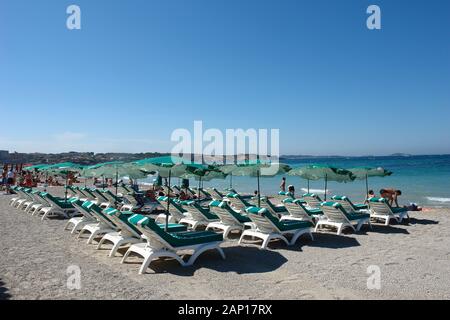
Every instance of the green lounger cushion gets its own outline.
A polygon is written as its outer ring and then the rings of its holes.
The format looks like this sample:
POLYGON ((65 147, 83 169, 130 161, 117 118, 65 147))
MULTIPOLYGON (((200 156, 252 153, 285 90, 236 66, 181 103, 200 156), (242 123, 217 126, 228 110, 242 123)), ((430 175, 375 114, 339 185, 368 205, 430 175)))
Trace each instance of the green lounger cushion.
POLYGON ((64 200, 58 199, 58 198, 53 196, 47 192, 44 192, 42 196, 50 200, 50 202, 52 202, 64 209, 72 209, 74 208, 72 204, 68 201, 67 202, 64 200))
POLYGON ((392 212, 395 213, 402 213, 408 211, 407 208, 399 207, 391 207, 392 212))
POLYGON ((215 207, 219 207, 224 209, 228 211, 235 219, 242 223, 251 222, 251 220, 246 216, 239 213, 234 210, 225 202, 223 202, 215 200, 215 201, 210 202, 209 206, 213 208, 215 207))
POLYGON ((129 218, 129 222, 136 225, 140 225, 146 227, 150 229, 167 242, 174 247, 180 247, 200 244, 212 242, 223 241, 223 235, 210 231, 196 231, 174 232, 166 232, 157 225, 153 220, 143 216, 144 215, 135 214, 129 218))
POLYGON ((311 222, 307 221, 284 220, 280 221, 277 217, 275 217, 266 209, 264 208, 252 207, 246 210, 248 213, 253 214, 257 214, 263 216, 264 216, 270 220, 280 231, 288 231, 306 228, 313 227, 313 225, 311 222))
POLYGON ((353 208, 355 210, 367 209, 369 207, 365 204, 354 204, 347 196, 343 196, 335 195, 330 199, 340 201, 347 201, 353 208))
POLYGON ((191 202, 189 205, 194 207, 204 215, 207 219, 211 220, 215 220, 219 219, 216 215, 210 212, 209 208, 204 208, 201 206, 196 202, 191 202))
POLYGON ((382 198, 374 197, 370 199, 369 198, 369 202, 381 202, 387 204, 390 208, 393 213, 403 213, 407 211, 407 209, 405 208, 398 207, 394 207, 390 206, 387 200, 388 199, 382 198))
POLYGON ((261 201, 265 202, 274 212, 278 213, 285 212, 287 211, 285 207, 281 205, 282 206, 277 206, 273 204, 270 200, 266 198, 262 198, 261 201))
MULTIPOLYGON (((109 215, 115 215, 119 214, 118 216, 121 221, 122 221, 135 231, 138 235, 142 233, 135 227, 135 225, 129 222, 129 218, 135 214, 134 212, 128 211, 120 211, 116 209, 112 208, 107 208, 104 212, 109 215)), ((178 232, 185 231, 187 230, 187 226, 182 224, 173 223, 169 223, 168 226, 168 231, 171 232, 178 232)), ((157 225, 161 228, 165 230, 165 223, 161 223, 157 225)))
POLYGON ((348 220, 352 221, 353 220, 357 220, 370 217, 370 214, 362 213, 349 213, 343 208, 341 204, 336 202, 328 201, 329 202, 325 202, 321 203, 321 206, 328 206, 333 207, 339 210, 346 216, 348 220))
POLYGON ((306 202, 302 199, 295 199, 287 198, 283 200, 283 203, 295 203, 301 206, 303 206, 302 207, 308 215, 312 216, 313 215, 322 215, 323 213, 321 209, 319 208, 308 208, 305 206, 306 202))

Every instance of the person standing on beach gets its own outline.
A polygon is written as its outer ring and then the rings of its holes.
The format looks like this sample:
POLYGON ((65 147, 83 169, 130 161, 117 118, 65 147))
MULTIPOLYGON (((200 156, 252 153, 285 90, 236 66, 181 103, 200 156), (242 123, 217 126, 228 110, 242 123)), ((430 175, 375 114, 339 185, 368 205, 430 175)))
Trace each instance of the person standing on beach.
POLYGON ((395 202, 396 207, 399 207, 398 200, 398 195, 399 197, 402 193, 401 190, 397 190, 392 188, 390 189, 381 189, 380 192, 380 196, 383 198, 387 199, 388 203, 392 206, 395 202))
POLYGON ((282 177, 282 181, 280 185, 280 190, 283 192, 287 191, 286 190, 286 178, 284 177, 282 177))
POLYGON ((11 169, 7 172, 6 177, 7 181, 6 182, 6 187, 7 193, 11 193, 11 191, 10 189, 13 184, 14 186, 14 174, 12 166, 11 169))

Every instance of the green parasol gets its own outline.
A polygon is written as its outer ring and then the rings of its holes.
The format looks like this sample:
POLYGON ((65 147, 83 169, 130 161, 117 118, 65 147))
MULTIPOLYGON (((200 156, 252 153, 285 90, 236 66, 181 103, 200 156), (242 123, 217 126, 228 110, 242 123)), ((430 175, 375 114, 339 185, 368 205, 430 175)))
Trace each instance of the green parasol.
POLYGON ((278 174, 287 172, 291 169, 288 165, 280 163, 273 163, 269 161, 263 161, 259 159, 255 160, 249 160, 237 163, 238 164, 225 165, 219 168, 225 174, 230 174, 234 176, 248 176, 257 178, 258 202, 258 207, 260 207, 260 201, 261 197, 260 188, 260 177, 270 177, 274 176, 278 174))
POLYGON ((355 180, 356 176, 350 171, 345 169, 324 165, 309 165, 307 166, 295 168, 289 171, 288 175, 294 176, 298 176, 304 179, 308 180, 308 194, 309 192, 309 180, 317 180, 324 179, 325 181, 324 199, 326 202, 327 192, 327 187, 328 181, 347 182, 355 180))
POLYGON ((384 168, 380 167, 372 168, 374 167, 357 167, 349 169, 356 177, 356 179, 360 180, 364 180, 365 178, 366 186, 366 197, 368 194, 369 189, 368 182, 368 178, 371 177, 383 177, 392 175, 393 172, 389 171, 384 168))

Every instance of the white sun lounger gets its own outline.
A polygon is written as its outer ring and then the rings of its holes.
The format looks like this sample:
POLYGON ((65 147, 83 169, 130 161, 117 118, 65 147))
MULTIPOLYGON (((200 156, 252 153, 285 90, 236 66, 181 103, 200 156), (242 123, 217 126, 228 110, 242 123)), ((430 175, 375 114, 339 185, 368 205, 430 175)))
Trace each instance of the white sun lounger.
POLYGON ((267 209, 263 208, 251 207, 246 210, 249 214, 249 218, 255 223, 256 227, 255 229, 244 230, 238 244, 242 244, 246 237, 257 238, 263 240, 260 249, 266 249, 270 241, 276 239, 280 239, 288 245, 293 245, 301 235, 308 234, 313 240, 312 230, 313 224, 308 221, 298 221, 286 220, 280 221, 277 217, 272 215, 267 209), (293 236, 289 242, 285 236, 289 234, 293 236))
POLYGON ((199 256, 204 252, 210 250, 217 250, 223 259, 225 259, 225 255, 220 245, 222 242, 222 235, 207 231, 166 232, 159 227, 153 220, 138 214, 131 216, 129 222, 133 224, 140 230, 147 241, 143 243, 132 244, 122 259, 123 264, 132 252, 144 257, 144 260, 139 270, 139 274, 143 274, 148 267, 152 260, 164 257, 176 259, 182 266, 191 266, 199 256), (186 263, 177 252, 191 251, 194 252, 186 263))
POLYGON ((393 219, 400 223, 401 223, 403 219, 408 218, 409 220, 409 215, 407 209, 403 208, 399 208, 391 207, 385 198, 371 198, 369 201, 369 205, 370 217, 375 220, 384 220, 386 226, 389 225, 390 221, 393 219))
POLYGON ((365 213, 349 213, 344 209, 342 205, 336 202, 325 202, 320 205, 325 217, 326 218, 318 220, 316 224, 315 231, 316 232, 323 226, 329 226, 337 228, 337 235, 340 235, 342 233, 343 229, 348 227, 355 231, 359 231, 363 224, 367 223, 371 228, 370 221, 370 215, 365 213))

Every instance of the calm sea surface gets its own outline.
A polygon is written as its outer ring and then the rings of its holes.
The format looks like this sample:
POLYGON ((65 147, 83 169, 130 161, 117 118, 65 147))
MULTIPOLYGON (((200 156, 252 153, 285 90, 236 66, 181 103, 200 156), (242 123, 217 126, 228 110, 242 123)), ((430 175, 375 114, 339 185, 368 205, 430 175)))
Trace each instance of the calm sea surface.
MULTIPOLYGON (((434 156, 410 156, 364 157, 308 158, 297 160, 287 160, 281 161, 293 167, 311 164, 325 164, 345 168, 361 166, 382 167, 394 172, 391 176, 381 178, 377 177, 369 178, 369 189, 373 189, 377 193, 382 188, 393 188, 400 189, 403 194, 399 198, 401 204, 417 203, 418 205, 432 207, 450 207, 450 155, 434 156)), ((335 195, 347 195, 355 202, 363 201, 365 194, 365 180, 355 180, 354 182, 346 183, 328 182, 328 196, 335 195)), ((253 192, 257 187, 256 178, 246 177, 233 177, 233 187, 243 193, 253 192)), ((261 195, 272 195, 278 192, 282 175, 269 178, 261 178, 261 195)), ((307 181, 297 177, 287 176, 287 185, 294 185, 298 195, 306 191, 307 181)), ((230 186, 230 178, 224 180, 215 180, 204 183, 204 187, 215 186, 220 190, 230 186)), ((324 181, 310 181, 310 189, 323 197, 324 187, 324 181)), ((191 180, 191 186, 195 186, 198 182, 191 180)), ((149 177, 145 182, 149 182, 153 179, 149 177)), ((172 181, 178 185, 177 178, 172 181)))

